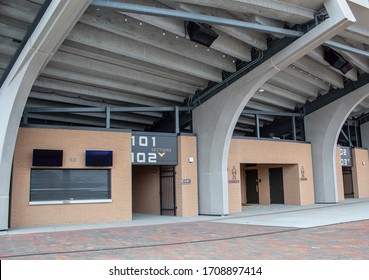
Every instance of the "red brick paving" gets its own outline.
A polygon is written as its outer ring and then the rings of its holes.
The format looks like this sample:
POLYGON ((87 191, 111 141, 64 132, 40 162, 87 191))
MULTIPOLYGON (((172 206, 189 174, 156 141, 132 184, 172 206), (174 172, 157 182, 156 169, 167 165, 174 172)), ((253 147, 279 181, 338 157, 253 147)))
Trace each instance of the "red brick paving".
POLYGON ((177 223, 173 224, 86 230, 42 233, 9 235, 0 236, 0 259, 64 259, 73 260, 82 259, 86 260, 93 259, 103 260, 122 259, 144 259, 148 260, 159 259, 187 260, 196 259, 217 259, 226 260, 241 259, 284 260, 355 259, 369 260, 369 220, 310 228, 294 228, 228 224, 204 222, 177 223))

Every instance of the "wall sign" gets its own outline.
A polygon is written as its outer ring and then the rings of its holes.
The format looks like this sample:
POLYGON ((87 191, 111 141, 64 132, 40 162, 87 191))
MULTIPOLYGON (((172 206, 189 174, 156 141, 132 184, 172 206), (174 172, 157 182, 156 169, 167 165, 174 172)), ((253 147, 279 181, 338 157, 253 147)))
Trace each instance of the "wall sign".
POLYGON ((341 166, 346 166, 351 167, 352 165, 352 161, 351 148, 349 147, 345 147, 341 146, 340 148, 341 160, 341 166))
POLYGON ((183 179, 182 182, 183 185, 190 185, 191 183, 191 179, 183 179))
POLYGON ((162 135, 153 133, 149 133, 133 132, 131 137, 132 151, 132 165, 177 165, 178 161, 178 157, 177 138, 175 135, 162 135))

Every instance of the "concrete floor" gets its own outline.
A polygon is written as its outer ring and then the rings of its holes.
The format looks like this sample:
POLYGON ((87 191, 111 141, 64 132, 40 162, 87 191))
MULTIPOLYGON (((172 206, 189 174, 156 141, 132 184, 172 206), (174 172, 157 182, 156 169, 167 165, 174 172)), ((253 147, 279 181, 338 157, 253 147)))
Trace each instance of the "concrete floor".
POLYGON ((196 217, 176 217, 134 213, 132 221, 76 225, 60 225, 10 229, 7 231, 0 232, 0 235, 25 234, 47 232, 69 231, 76 230, 96 229, 120 227, 129 227, 191 222, 208 221, 219 223, 237 224, 271 226, 305 228, 342 223, 352 221, 369 220, 369 198, 363 199, 347 199, 336 204, 318 204, 305 206, 272 204, 273 205, 252 205, 244 206, 242 212, 232 214, 225 216, 205 216, 201 215, 196 217))

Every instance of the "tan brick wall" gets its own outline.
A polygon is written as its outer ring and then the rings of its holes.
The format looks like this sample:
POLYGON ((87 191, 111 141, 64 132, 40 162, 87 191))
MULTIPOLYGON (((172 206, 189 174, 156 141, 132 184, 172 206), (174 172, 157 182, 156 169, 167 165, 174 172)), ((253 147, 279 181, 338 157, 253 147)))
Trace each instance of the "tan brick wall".
POLYGON ((369 167, 368 150, 366 149, 354 148, 356 149, 352 149, 353 164, 352 171, 353 178, 354 192, 355 198, 364 198, 369 197, 369 167))
POLYGON ((20 128, 17 140, 14 158, 11 201, 11 227, 22 227, 61 224, 75 224, 132 220, 131 169, 131 133, 55 129, 20 128), (30 172, 32 165, 32 157, 33 149, 60 149, 64 151, 62 168, 85 168, 85 150, 90 149, 113 150, 113 165, 111 169, 111 180, 112 202, 104 203, 76 204, 50 205, 29 205, 30 183, 30 172))
POLYGON ((134 213, 139 213, 156 214, 160 215, 160 175, 159 166, 142 166, 132 165, 132 200, 133 202, 132 209, 134 213))
MULTIPOLYGON (((234 164, 232 163, 228 165, 228 197, 229 211, 230 213, 234 213, 241 212, 242 210, 241 188, 242 183, 244 183, 241 174, 241 165, 239 164, 234 164)), ((232 151, 233 155, 234 151, 232 151)))
POLYGON ((337 146, 336 153, 336 169, 337 187, 338 200, 341 201, 345 200, 344 195, 344 185, 342 168, 341 163, 341 159, 340 148, 341 147, 337 146))
POLYGON ((256 169, 258 169, 259 187, 259 203, 262 204, 270 204, 270 192, 269 173, 269 168, 270 166, 265 165, 261 165, 256 169))
MULTIPOLYGON (((289 165, 281 166, 283 169, 284 192, 284 200, 285 204, 289 205, 298 204, 302 204, 301 201, 302 196, 301 195, 300 184, 300 180, 299 176, 300 174, 298 166, 298 164, 292 164, 294 165, 289 165)), ((306 197, 309 194, 305 194, 306 197)))
POLYGON ((194 136, 178 136, 178 164, 176 167, 176 196, 177 212, 177 216, 198 216, 198 187, 197 164, 197 138, 194 136), (185 179, 191 179, 191 184, 186 184, 182 181, 185 179), (194 161, 193 163, 188 162, 190 157, 192 157, 194 161))
POLYGON ((311 152, 311 145, 306 143, 247 139, 232 139, 229 153, 228 166, 229 192, 229 196, 230 212, 239 212, 241 208, 242 203, 245 203, 245 191, 241 190, 241 186, 245 187, 244 178, 244 169, 241 165, 248 163, 253 164, 257 164, 259 183, 259 204, 270 204, 269 179, 269 173, 268 168, 273 167, 283 167, 285 200, 285 204, 292 204, 305 205, 314 203, 314 193, 312 163, 311 152), (237 171, 237 180, 232 180, 232 171, 234 165, 237 171), (302 170, 303 168, 304 178, 302 178, 302 170))

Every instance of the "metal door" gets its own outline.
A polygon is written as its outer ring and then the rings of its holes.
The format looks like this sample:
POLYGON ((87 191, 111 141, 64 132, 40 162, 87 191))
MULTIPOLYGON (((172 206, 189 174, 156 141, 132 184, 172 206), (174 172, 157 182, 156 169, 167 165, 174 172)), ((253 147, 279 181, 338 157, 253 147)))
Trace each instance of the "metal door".
POLYGON ((160 169, 160 211, 161 215, 172 216, 176 216, 176 205, 175 200, 176 202, 175 187, 175 167, 173 166, 161 166, 160 169))
POLYGON ((255 170, 246 170, 246 200, 247 204, 258 204, 259 202, 258 180, 258 175, 257 170, 253 169, 255 170))
POLYGON ((281 168, 270 168, 269 171, 270 194, 270 199, 272 204, 284 204, 284 195, 283 174, 283 169, 281 168))

